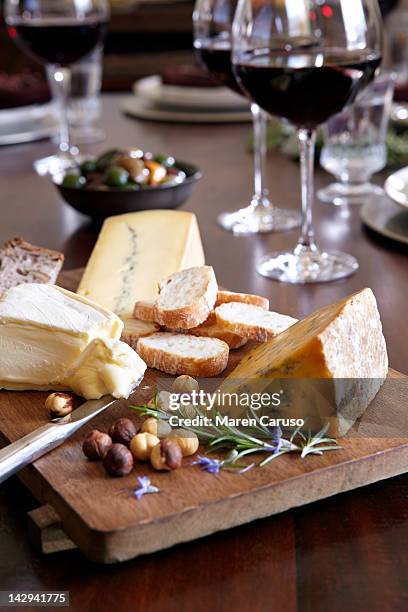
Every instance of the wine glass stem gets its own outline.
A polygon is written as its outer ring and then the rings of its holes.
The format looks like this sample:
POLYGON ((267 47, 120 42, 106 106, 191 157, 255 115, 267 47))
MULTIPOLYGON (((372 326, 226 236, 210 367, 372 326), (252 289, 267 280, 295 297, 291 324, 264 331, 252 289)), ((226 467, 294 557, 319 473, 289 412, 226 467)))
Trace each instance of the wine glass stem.
POLYGON ((316 134, 315 130, 307 129, 298 129, 298 135, 300 151, 301 175, 301 196, 302 214, 301 235, 299 239, 297 250, 300 251, 304 250, 317 251, 317 247, 313 227, 312 210, 314 195, 314 159, 316 134))
POLYGON ((251 111, 253 120, 254 136, 254 179, 255 197, 256 205, 262 204, 263 198, 268 198, 268 191, 264 185, 265 169, 266 147, 266 115, 257 104, 251 104, 251 111))
POLYGON ((70 153, 71 149, 70 136, 68 117, 68 105, 70 90, 71 76, 71 72, 69 68, 68 68, 55 65, 51 66, 52 76, 55 85, 54 92, 59 114, 59 148, 61 153, 70 153))

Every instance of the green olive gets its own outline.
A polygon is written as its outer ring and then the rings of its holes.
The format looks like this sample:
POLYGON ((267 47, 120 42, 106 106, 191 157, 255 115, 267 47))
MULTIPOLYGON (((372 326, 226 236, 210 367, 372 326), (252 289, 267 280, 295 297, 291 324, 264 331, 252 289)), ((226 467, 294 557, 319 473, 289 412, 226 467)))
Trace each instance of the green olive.
POLYGON ((175 159, 171 156, 168 156, 163 154, 159 154, 154 157, 154 161, 162 165, 166 168, 170 168, 174 167, 175 163, 175 159))
POLYGON ((96 164, 96 170, 100 172, 104 172, 113 162, 116 156, 122 153, 119 149, 112 149, 105 152, 98 157, 95 162, 96 164))
POLYGON ((136 184, 130 182, 123 186, 123 190, 128 191, 137 191, 141 188, 136 184))
POLYGON ((62 186, 68 188, 73 188, 80 189, 86 185, 86 179, 84 176, 76 174, 70 173, 72 174, 66 174, 63 179, 62 186))
POLYGON ((117 188, 121 188, 125 186, 128 182, 129 176, 129 172, 126 170, 118 166, 111 166, 107 171, 104 177, 104 184, 110 187, 117 188))
POLYGON ((80 169, 82 173, 82 174, 86 175, 87 174, 93 173, 97 170, 97 166, 95 161, 93 160, 86 160, 81 164, 80 169))

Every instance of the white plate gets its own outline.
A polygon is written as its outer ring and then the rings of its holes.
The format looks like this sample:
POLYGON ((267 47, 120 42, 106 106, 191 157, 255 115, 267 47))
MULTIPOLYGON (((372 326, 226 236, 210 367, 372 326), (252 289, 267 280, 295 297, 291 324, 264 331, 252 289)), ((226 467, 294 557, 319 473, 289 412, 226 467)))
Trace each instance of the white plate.
POLYGON ((205 88, 201 87, 190 87, 167 85, 163 85, 161 76, 154 75, 140 80, 134 84, 133 89, 136 96, 144 100, 162 107, 164 106, 174 108, 210 110, 241 110, 249 108, 249 102, 243 97, 224 87, 205 88))
POLYGON ((124 112, 129 115, 137 118, 158 121, 162 121, 174 123, 243 123, 252 121, 250 111, 208 112, 174 110, 167 110, 150 105, 135 96, 132 96, 125 99, 122 103, 121 107, 124 112))
POLYGON ((15 123, 31 121, 36 121, 43 118, 52 112, 52 103, 40 104, 31 105, 9 109, 0 109, 0 126, 11 123, 15 124, 15 123))
POLYGON ((10 145, 31 142, 51 137, 58 131, 58 123, 54 115, 50 113, 47 115, 40 117, 36 120, 29 118, 25 121, 21 120, 14 122, 0 123, 0 145, 10 145))
POLYGON ((388 196, 396 202, 402 206, 408 207, 408 167, 405 167, 391 175, 387 179, 384 185, 385 190, 388 196))
POLYGON ((404 211, 396 204, 385 197, 376 199, 366 203, 361 209, 360 214, 362 220, 369 228, 386 237, 404 244, 408 244, 408 210, 404 211))

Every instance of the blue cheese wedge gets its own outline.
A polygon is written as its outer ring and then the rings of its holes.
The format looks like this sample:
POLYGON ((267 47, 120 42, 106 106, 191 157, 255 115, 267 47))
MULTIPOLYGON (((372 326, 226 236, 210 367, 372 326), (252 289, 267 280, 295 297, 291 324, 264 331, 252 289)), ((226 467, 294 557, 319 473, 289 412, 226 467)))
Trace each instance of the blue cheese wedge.
POLYGON ((11 289, 0 298, 0 388, 15 390, 71 390, 87 399, 96 399, 108 393, 117 398, 127 397, 140 382, 147 366, 131 347, 120 341, 123 323, 115 314, 81 296, 52 285, 24 284, 11 289))
POLYGON ((196 266, 204 266, 204 254, 197 222, 195 215, 186 211, 160 210, 151 210, 124 214, 108 218, 105 221, 79 286, 78 293, 111 310, 123 318, 132 316, 136 301, 153 301, 157 298, 159 282, 176 272, 196 266))
POLYGON ((375 297, 371 289, 366 288, 336 303, 321 308, 247 354, 221 385, 219 391, 226 396, 243 393, 273 393, 277 391, 282 399, 279 416, 292 416, 306 419, 306 428, 317 429, 330 423, 332 435, 343 435, 363 413, 380 389, 388 373, 388 356, 379 313, 375 297))

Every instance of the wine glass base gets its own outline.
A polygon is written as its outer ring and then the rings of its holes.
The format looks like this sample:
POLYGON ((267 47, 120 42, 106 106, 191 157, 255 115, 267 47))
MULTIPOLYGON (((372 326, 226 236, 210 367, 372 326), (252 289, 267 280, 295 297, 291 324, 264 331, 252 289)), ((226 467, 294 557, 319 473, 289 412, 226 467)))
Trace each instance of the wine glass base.
POLYGON ((269 206, 259 205, 257 206, 251 206, 235 211, 221 213, 217 219, 219 226, 226 230, 234 233, 243 235, 248 234, 267 233, 291 230, 300 226, 301 219, 299 213, 286 209, 275 208, 271 205, 269 206))
POLYGON ((318 250, 306 249, 297 250, 290 252, 282 251, 272 253, 263 257, 259 262, 257 266, 258 273, 265 277, 283 282, 295 284, 307 284, 312 283, 327 282, 340 279, 351 275, 358 269, 359 265, 357 261, 353 256, 340 252, 322 252, 318 250))
POLYGON ((368 199, 384 196, 384 190, 380 187, 369 182, 359 185, 351 185, 339 183, 333 183, 317 192, 317 196, 322 202, 338 206, 345 205, 359 205, 364 204, 368 199))
POLYGON ((78 162, 75 157, 75 156, 67 154, 57 154, 36 160, 33 164, 33 166, 37 174, 41 176, 53 176, 61 174, 67 170, 76 166, 78 162))

